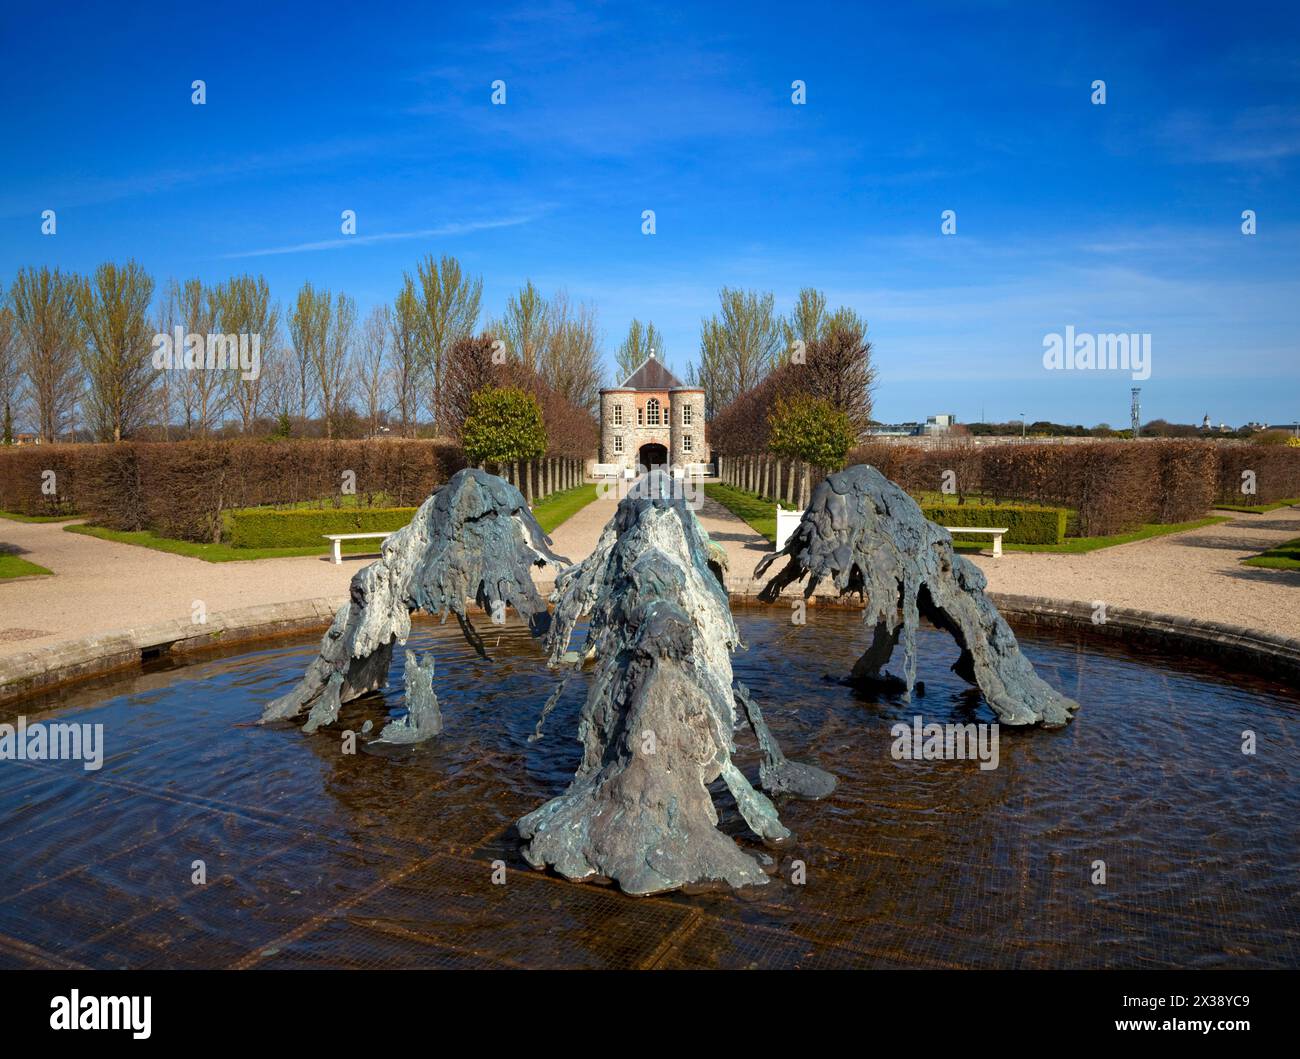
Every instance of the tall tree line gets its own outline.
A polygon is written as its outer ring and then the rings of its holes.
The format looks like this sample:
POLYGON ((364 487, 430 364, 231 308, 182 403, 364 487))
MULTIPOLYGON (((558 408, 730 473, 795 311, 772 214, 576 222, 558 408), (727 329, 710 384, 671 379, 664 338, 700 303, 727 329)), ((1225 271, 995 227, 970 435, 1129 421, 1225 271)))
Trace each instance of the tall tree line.
POLYGON ((508 299, 503 317, 481 326, 483 280, 466 272, 454 257, 428 255, 405 274, 391 304, 375 306, 362 320, 352 296, 305 282, 284 308, 273 298, 265 276, 241 275, 213 285, 199 278, 171 279, 157 285, 138 263, 106 263, 84 277, 49 268, 24 268, 0 295, 0 410, 7 440, 29 432, 45 443, 79 437, 111 442, 135 437, 181 438, 237 433, 316 434, 331 437, 383 432, 413 437, 420 433, 441 434, 452 428, 445 402, 450 351, 457 343, 478 335, 490 335, 495 356, 524 365, 572 404, 593 412, 603 380, 600 365, 601 335, 594 307, 572 302, 563 290, 545 299, 531 281, 508 299), (207 343, 207 336, 258 336, 256 370, 225 366, 238 347, 231 341, 207 343), (157 336, 166 336, 170 358, 158 363, 157 336), (192 334, 204 339, 196 350, 185 339, 192 334))

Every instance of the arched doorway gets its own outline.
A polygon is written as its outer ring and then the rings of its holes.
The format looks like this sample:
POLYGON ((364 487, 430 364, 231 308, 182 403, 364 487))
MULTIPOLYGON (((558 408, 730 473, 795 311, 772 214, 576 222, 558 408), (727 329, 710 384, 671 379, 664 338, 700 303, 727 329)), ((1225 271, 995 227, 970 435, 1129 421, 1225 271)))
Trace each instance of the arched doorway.
POLYGON ((667 448, 663 444, 655 443, 647 443, 638 449, 638 461, 640 465, 648 470, 667 464, 668 460, 667 448))

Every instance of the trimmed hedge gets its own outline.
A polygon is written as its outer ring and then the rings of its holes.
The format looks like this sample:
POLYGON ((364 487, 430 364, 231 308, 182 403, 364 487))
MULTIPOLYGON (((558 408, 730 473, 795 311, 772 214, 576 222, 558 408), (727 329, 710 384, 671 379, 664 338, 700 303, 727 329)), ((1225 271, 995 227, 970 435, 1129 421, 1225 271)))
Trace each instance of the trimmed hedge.
POLYGON ((388 531, 400 529, 408 524, 418 509, 414 507, 358 508, 235 511, 228 514, 229 542, 235 548, 306 547, 323 543, 323 534, 388 531))
MULTIPOLYGON (((1008 531, 1004 538, 1005 543, 1030 544, 1058 544, 1064 541, 1067 513, 1065 508, 1024 505, 967 504, 963 505, 922 505, 922 511, 927 519, 951 529, 954 537, 960 537, 960 526, 1007 527, 1008 531)), ((987 542, 991 539, 984 534, 967 538, 987 542)))
POLYGON ((391 439, 371 441, 294 440, 278 441, 240 439, 24 446, 0 449, 0 509, 28 515, 79 515, 108 528, 131 531, 149 529, 165 537, 220 544, 227 513, 240 508, 324 500, 340 495, 344 471, 353 472, 359 506, 418 504, 465 464, 459 448, 438 442, 391 439), (41 491, 49 469, 55 472, 53 496, 41 491))
POLYGON ((955 480, 958 496, 981 496, 1021 504, 1063 507, 1077 511, 1079 536, 1104 536, 1124 533, 1149 523, 1174 524, 1195 520, 1213 507, 1216 500, 1233 503, 1262 503, 1300 495, 1300 449, 1279 445, 1243 444, 1205 440, 1153 440, 1145 441, 1101 441, 1072 444, 1027 443, 980 446, 964 445, 930 449, 908 444, 875 442, 858 448, 849 455, 848 464, 869 463, 911 493, 940 490, 949 471, 955 480), (1246 471, 1256 490, 1252 495, 1240 492, 1246 471))

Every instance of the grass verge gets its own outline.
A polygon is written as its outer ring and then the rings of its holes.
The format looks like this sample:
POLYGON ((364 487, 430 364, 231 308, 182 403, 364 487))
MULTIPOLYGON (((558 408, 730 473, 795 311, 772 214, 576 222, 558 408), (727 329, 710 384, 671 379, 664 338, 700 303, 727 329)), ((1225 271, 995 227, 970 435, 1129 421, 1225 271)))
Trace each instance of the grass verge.
POLYGON ((1262 514, 1290 506, 1300 505, 1300 498, 1293 498, 1265 504, 1251 505, 1215 504, 1215 510, 1225 510, 1244 513, 1262 514))
POLYGON ((1300 570, 1300 537, 1283 543, 1256 556, 1243 560, 1244 565, 1263 568, 1287 570, 1300 570))
POLYGON ((51 575, 53 571, 28 561, 16 555, 0 553, 0 580, 39 575, 51 575))
MULTIPOLYGON (((1068 538, 1059 544, 1041 545, 1003 543, 1003 551, 1018 551, 1040 553, 1081 554, 1105 548, 1167 535, 1230 521, 1230 516, 1208 516, 1202 519, 1176 524, 1146 524, 1134 530, 1121 534, 1104 536, 1068 538)), ((957 545, 957 551, 978 551, 980 545, 957 545)))
MULTIPOLYGON (((227 544, 201 543, 162 537, 150 531, 121 531, 90 525, 71 525, 64 530, 118 543, 133 545, 214 562, 246 561, 269 558, 309 556, 326 556, 330 545, 323 538, 319 546, 280 548, 235 548, 227 544)), ((342 551, 346 554, 376 554, 380 541, 374 540, 344 541, 342 551)))
POLYGON ((596 483, 582 485, 552 495, 532 506, 532 511, 542 528, 548 535, 556 528, 583 508, 596 499, 597 491, 596 483))
POLYGON ((0 511, 0 517, 18 522, 35 524, 59 522, 67 521, 79 517, 75 515, 31 516, 12 512, 0 511))
MULTIPOLYGON (((289 557, 324 556, 328 554, 330 544, 322 538, 319 544, 309 546, 236 548, 228 544, 201 543, 162 537, 151 531, 120 531, 103 527, 80 524, 65 527, 66 532, 78 533, 100 539, 196 558, 215 563, 289 557)), ((535 505, 533 511, 545 532, 549 533, 596 497, 596 485, 582 486, 553 495, 535 505)), ((377 554, 381 542, 377 539, 341 542, 343 554, 377 554)))
MULTIPOLYGON (((1080 554, 1114 546, 1204 527, 1232 520, 1229 516, 1208 516, 1202 519, 1176 524, 1148 524, 1127 533, 1108 536, 1068 538, 1059 544, 1016 544, 1003 542, 1003 550, 1041 553, 1080 554)), ((731 486, 716 484, 705 485, 706 495, 717 501, 771 542, 775 542, 775 503, 731 486)), ((956 551, 966 553, 976 553, 989 546, 972 542, 968 544, 955 544, 956 551)))
POLYGON ((705 484, 705 495, 721 504, 770 542, 775 543, 776 537, 776 502, 726 484, 705 484))

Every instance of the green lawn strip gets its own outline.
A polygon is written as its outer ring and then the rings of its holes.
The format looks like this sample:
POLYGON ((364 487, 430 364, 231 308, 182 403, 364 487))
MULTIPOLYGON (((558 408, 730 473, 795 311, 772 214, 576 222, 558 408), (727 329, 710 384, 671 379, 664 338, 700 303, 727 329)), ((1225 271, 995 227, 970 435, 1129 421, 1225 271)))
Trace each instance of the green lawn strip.
POLYGON ((705 484, 705 495, 725 507, 771 543, 776 543, 776 502, 759 497, 754 494, 723 484, 705 484))
MULTIPOLYGON (((1203 519, 1177 524, 1148 524, 1124 534, 1096 537, 1068 538, 1062 543, 1037 545, 1003 543, 1003 550, 1048 553, 1079 554, 1113 546, 1203 527, 1232 520, 1229 516, 1209 516, 1203 519)), ((723 505, 770 541, 775 542, 775 503, 727 485, 710 484, 705 486, 706 495, 723 505)), ((989 546, 974 543, 954 545, 960 552, 977 552, 989 546)))
MULTIPOLYGON (((1231 521, 1231 516, 1209 516, 1202 519, 1176 524, 1146 524, 1138 529, 1122 534, 1106 536, 1068 538, 1060 544, 1048 545, 1015 544, 1003 542, 1003 550, 1042 553, 1081 554, 1109 547, 1148 539, 1231 521)), ((981 550, 979 544, 958 544, 956 550, 964 552, 981 550)))
MULTIPOLYGON (((215 562, 247 561, 270 558, 328 555, 331 544, 322 537, 319 546, 236 548, 228 544, 202 543, 162 537, 151 531, 121 531, 97 526, 74 525, 65 527, 66 532, 79 533, 97 538, 215 562)), ((545 532, 549 533, 596 497, 596 486, 592 483, 553 495, 535 506, 533 510, 545 532)), ((378 538, 342 542, 343 554, 377 554, 381 543, 378 538)))
POLYGON ((12 554, 0 553, 0 580, 39 575, 51 575, 52 571, 12 554))
POLYGON ((542 528, 548 535, 560 525, 597 498, 597 484, 591 483, 553 494, 533 505, 532 510, 542 528))
POLYGON ((79 517, 75 515, 31 516, 12 512, 0 511, 0 517, 18 522, 36 524, 59 522, 67 521, 79 517))
POLYGON ((1226 510, 1244 513, 1262 514, 1286 507, 1300 505, 1300 498, 1291 498, 1265 504, 1252 505, 1214 504, 1215 510, 1226 510))
POLYGON ((1300 570, 1300 537, 1283 543, 1256 556, 1243 560, 1243 564, 1248 566, 1272 569, 1291 570, 1300 570))
POLYGON ((300 501, 268 504, 230 510, 234 512, 255 512, 271 510, 336 510, 363 507, 389 507, 393 506, 387 493, 380 492, 363 496, 356 494, 336 494, 323 498, 300 501))
MULTIPOLYGON (((242 561, 281 557, 324 556, 329 553, 331 543, 322 538, 319 546, 282 548, 235 548, 227 544, 201 543, 161 537, 151 531, 120 531, 97 526, 73 525, 64 528, 68 532, 79 533, 105 540, 216 562, 242 561)), ((342 541, 342 551, 346 554, 377 554, 381 541, 377 538, 359 541, 342 541)))

